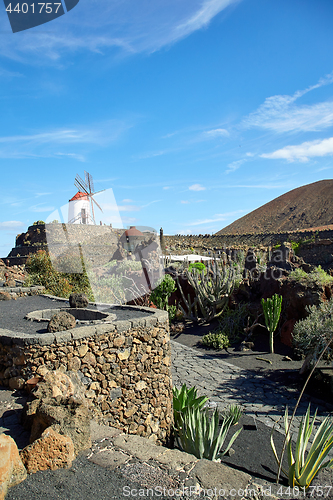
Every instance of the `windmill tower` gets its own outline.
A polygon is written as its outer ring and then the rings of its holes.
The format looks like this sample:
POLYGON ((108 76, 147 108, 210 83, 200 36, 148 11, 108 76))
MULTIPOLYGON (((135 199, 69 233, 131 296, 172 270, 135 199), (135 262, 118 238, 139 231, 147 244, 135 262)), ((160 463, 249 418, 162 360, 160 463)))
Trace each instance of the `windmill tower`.
POLYGON ((92 225, 96 224, 94 212, 94 203, 102 213, 103 211, 94 198, 95 194, 92 176, 88 172, 84 171, 85 177, 85 181, 83 181, 79 175, 76 175, 74 184, 78 189, 78 191, 73 198, 69 199, 68 218, 68 223, 75 224, 88 224, 92 225))

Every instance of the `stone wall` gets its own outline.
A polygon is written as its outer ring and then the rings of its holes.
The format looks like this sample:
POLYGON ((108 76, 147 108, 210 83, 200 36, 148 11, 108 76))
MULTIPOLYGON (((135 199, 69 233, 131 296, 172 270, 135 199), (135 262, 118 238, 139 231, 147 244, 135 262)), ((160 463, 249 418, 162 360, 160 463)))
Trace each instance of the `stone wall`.
POLYGON ((180 235, 168 236, 164 235, 165 244, 167 248, 167 254, 170 248, 178 249, 201 248, 205 248, 208 250, 221 249, 224 247, 247 247, 272 246, 287 241, 302 241, 322 239, 328 239, 333 240, 333 230, 327 229, 328 230, 314 231, 308 230, 290 231, 278 233, 251 233, 240 235, 235 234, 225 235, 180 235))
POLYGON ((55 224, 38 224, 29 226, 27 232, 17 235, 15 246, 4 260, 9 260, 9 265, 14 265, 25 264, 29 254, 35 253, 39 250, 49 250, 50 242, 53 248, 53 252, 57 253, 57 246, 61 254, 69 243, 76 251, 79 256, 78 244, 80 244, 85 255, 94 257, 94 259, 103 264, 109 261, 112 257, 117 248, 119 238, 125 230, 112 228, 111 226, 99 225, 69 224, 53 223, 55 224))
POLYGON ((237 254, 241 249, 246 251, 250 248, 265 250, 284 242, 301 242, 298 251, 298 255, 303 258, 305 262, 316 266, 320 265, 326 269, 333 267, 333 231, 329 229, 320 231, 292 231, 283 233, 269 234, 219 235, 194 235, 184 236, 180 235, 172 236, 164 236, 166 250, 166 254, 187 254, 192 253, 203 255, 217 253, 224 250, 229 255, 237 254))
MULTIPOLYGON (((36 295, 40 295, 44 293, 45 291, 45 287, 43 286, 36 286, 26 287, 23 286, 19 287, 0 287, 0 300, 8 300, 9 298, 15 300, 19 297, 31 296, 36 295)), ((1 333, 1 328, 0 331, 1 333)))
POLYGON ((169 439, 172 423, 172 398, 171 359, 168 316, 167 312, 142 307, 139 309, 147 312, 147 317, 128 321, 115 321, 111 324, 86 326, 53 334, 21 334, 0 329, 0 384, 15 388, 22 388, 28 379, 41 375, 45 369, 77 372, 86 388, 86 396, 90 402, 91 409, 95 417, 128 433, 156 437, 157 442, 164 443, 169 439))

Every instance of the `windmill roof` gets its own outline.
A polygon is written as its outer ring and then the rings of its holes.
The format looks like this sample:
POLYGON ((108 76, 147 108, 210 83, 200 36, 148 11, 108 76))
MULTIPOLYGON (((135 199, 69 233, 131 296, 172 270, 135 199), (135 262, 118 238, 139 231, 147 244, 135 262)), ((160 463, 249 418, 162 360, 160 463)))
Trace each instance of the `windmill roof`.
POLYGON ((82 199, 86 199, 88 198, 87 193, 85 193, 78 191, 69 201, 69 202, 72 201, 82 199))
POLYGON ((127 236, 144 236, 142 232, 135 228, 137 227, 134 226, 132 226, 123 233, 127 236))

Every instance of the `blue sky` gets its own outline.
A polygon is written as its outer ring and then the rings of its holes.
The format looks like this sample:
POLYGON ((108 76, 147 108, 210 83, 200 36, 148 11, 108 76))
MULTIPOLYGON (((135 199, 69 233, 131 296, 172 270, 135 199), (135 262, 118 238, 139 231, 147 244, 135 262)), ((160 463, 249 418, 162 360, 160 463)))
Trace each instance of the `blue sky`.
POLYGON ((0 153, 1 177, 0 255, 5 257, 15 243, 15 236, 36 220, 43 220, 75 194, 74 177, 86 170, 92 174, 96 189, 112 189, 124 226, 132 224, 163 228, 166 234, 195 234, 216 232, 238 218, 291 189, 332 176, 333 134, 333 29, 333 2, 329 0, 236 0, 80 0, 79 4, 65 15, 45 25, 13 34, 4 7, 0 11, 0 70, 1 92, 0 153))

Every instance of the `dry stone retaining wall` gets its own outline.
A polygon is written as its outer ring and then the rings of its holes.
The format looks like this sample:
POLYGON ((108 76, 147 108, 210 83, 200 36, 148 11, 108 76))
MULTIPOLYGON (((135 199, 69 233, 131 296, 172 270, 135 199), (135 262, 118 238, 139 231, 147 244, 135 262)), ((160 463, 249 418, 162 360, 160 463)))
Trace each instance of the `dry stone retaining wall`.
POLYGON ((208 249, 219 248, 234 246, 272 246, 287 241, 296 241, 316 239, 328 239, 333 240, 333 230, 330 229, 316 231, 310 230, 289 231, 278 233, 251 233, 240 235, 241 234, 201 235, 178 235, 170 236, 164 235, 165 244, 168 250, 171 247, 179 248, 186 247, 207 247, 208 249))
POLYGON ((225 251, 231 255, 232 260, 234 260, 232 253, 236 254, 242 249, 246 251, 249 247, 261 250, 270 248, 276 245, 286 242, 301 242, 297 255, 303 258, 305 262, 314 265, 320 265, 326 269, 333 266, 333 230, 328 229, 320 231, 291 231, 283 233, 265 233, 237 235, 194 235, 184 236, 180 235, 172 236, 164 236, 166 254, 187 254, 192 252, 198 254, 210 253, 212 254, 219 251, 225 251))
POLYGON ((25 334, 12 332, 4 329, 0 330, 0 384, 8 385, 12 388, 21 388, 29 378, 43 374, 44 369, 77 372, 86 387, 86 396, 90 401, 90 406, 96 417, 128 433, 156 437, 157 442, 164 443, 168 441, 172 423, 172 400, 171 359, 168 314, 164 311, 139 308, 147 312, 147 317, 128 321, 116 321, 111 324, 86 326, 52 334, 25 334))

